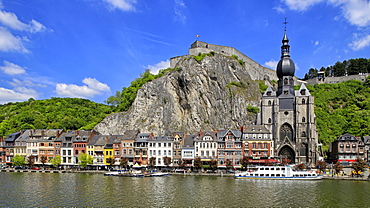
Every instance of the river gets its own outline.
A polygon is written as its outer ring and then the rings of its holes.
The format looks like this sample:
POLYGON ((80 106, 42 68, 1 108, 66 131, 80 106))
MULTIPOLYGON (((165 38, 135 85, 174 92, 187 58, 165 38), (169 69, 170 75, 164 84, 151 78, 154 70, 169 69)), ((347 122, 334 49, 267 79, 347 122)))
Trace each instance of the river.
POLYGON ((331 180, 309 181, 275 180, 255 180, 235 179, 231 177, 209 176, 178 176, 135 178, 125 177, 103 176, 103 174, 91 173, 14 173, 0 172, 0 207, 7 207, 262 207, 353 207, 368 207, 370 203, 370 182, 364 181, 331 180))

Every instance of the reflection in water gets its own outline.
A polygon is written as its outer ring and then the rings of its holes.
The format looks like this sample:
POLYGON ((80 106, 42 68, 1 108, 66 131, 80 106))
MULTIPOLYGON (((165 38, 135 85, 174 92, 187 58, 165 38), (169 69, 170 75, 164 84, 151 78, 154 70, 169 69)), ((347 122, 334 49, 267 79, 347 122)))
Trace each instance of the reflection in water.
POLYGON ((217 207, 275 206, 310 206, 331 207, 338 206, 365 207, 370 204, 368 196, 370 192, 369 182, 363 181, 334 181, 330 180, 312 181, 266 180, 251 180, 235 179, 231 177, 203 176, 178 176, 139 178, 117 177, 107 177, 102 174, 67 173, 63 174, 49 173, 0 173, 0 207, 19 207, 69 207, 73 206, 80 207, 130 207, 134 206, 139 207, 217 207))

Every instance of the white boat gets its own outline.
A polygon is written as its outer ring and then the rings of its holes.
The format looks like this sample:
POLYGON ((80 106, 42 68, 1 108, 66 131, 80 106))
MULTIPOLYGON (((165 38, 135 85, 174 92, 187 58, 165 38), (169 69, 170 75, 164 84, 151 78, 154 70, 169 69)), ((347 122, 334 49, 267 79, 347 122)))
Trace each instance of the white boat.
POLYGON ((170 174, 169 173, 159 172, 154 172, 150 174, 150 176, 155 177, 169 176, 170 174))
POLYGON ((246 179, 282 179, 303 180, 318 180, 322 179, 322 175, 318 175, 315 171, 311 170, 293 170, 292 167, 288 166, 258 166, 256 167, 250 168, 250 170, 242 172, 236 172, 234 175, 235 178, 246 179))
POLYGON ((105 176, 118 176, 122 174, 121 171, 117 170, 119 171, 113 171, 104 173, 105 176))
POLYGON ((133 177, 145 177, 145 176, 144 172, 143 174, 141 170, 134 170, 132 171, 130 176, 133 177))

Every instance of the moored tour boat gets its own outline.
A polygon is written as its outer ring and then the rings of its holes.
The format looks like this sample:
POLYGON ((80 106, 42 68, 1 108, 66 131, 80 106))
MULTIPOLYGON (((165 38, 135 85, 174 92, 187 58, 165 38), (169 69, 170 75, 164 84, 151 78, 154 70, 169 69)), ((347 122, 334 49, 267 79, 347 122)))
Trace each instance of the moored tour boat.
POLYGON ((289 166, 259 166, 255 167, 249 169, 251 170, 240 172, 235 173, 234 177, 236 178, 245 179, 283 179, 304 180, 318 180, 322 179, 322 176, 317 174, 315 171, 311 170, 293 170, 293 168, 289 166))
POLYGON ((150 174, 150 176, 155 177, 169 176, 170 174, 169 173, 161 172, 154 172, 150 174))

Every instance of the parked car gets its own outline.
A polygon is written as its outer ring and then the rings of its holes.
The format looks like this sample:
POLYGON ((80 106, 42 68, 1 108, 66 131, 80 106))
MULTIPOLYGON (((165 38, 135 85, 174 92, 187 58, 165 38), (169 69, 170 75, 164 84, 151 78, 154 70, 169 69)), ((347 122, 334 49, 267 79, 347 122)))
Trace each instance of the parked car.
POLYGON ((40 170, 40 168, 36 167, 32 167, 31 170, 40 170))

